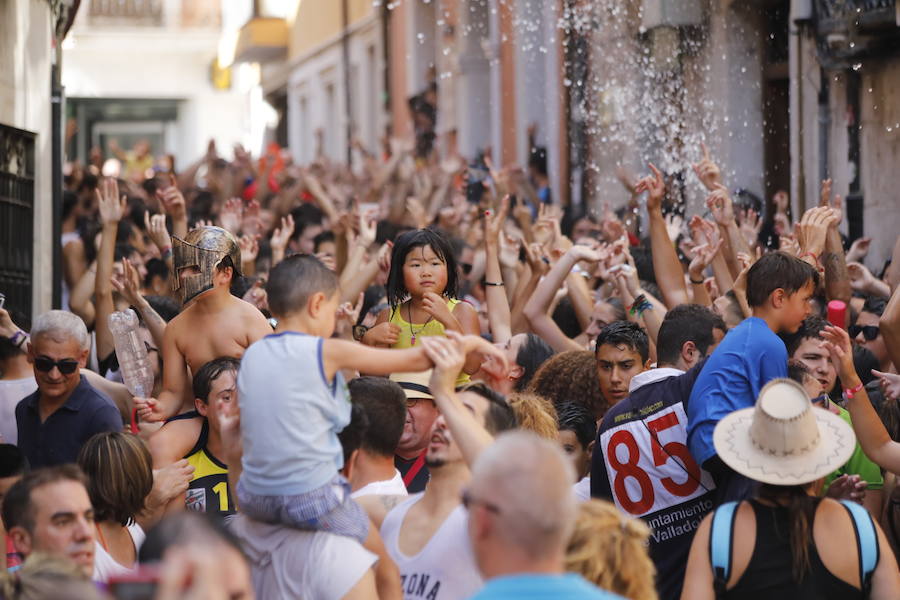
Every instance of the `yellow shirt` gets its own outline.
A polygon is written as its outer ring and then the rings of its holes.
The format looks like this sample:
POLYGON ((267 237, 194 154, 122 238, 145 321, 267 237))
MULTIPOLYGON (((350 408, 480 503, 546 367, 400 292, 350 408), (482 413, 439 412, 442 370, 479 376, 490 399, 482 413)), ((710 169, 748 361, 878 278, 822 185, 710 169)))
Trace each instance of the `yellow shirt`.
MULTIPOLYGON (((397 342, 391 347, 397 350, 414 347, 416 339, 427 336, 445 336, 445 326, 436 319, 432 319, 424 324, 411 324, 404 319, 401 314, 400 306, 391 310, 389 322, 397 325, 400 329, 397 342)), ((457 387, 470 382, 470 376, 462 371, 456 382, 457 387)), ((452 313, 456 305, 460 303, 460 299, 447 299, 447 308, 452 313)))

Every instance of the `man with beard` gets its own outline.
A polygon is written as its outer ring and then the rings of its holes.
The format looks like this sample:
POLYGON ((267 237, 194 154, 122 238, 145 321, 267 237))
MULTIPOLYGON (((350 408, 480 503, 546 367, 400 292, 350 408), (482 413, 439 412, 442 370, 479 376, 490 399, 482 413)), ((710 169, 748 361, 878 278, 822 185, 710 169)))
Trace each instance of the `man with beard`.
POLYGON ((515 416, 505 399, 482 384, 471 384, 454 391, 455 380, 463 365, 465 356, 454 336, 444 339, 428 339, 429 357, 436 363, 430 381, 430 389, 440 413, 435 420, 424 460, 431 475, 423 493, 414 494, 387 513, 381 526, 381 533, 388 551, 400 570, 404 599, 442 600, 469 597, 480 589, 482 582, 467 537, 467 513, 461 502, 461 495, 470 478, 469 466, 483 447, 491 443, 493 435, 516 426, 515 416))

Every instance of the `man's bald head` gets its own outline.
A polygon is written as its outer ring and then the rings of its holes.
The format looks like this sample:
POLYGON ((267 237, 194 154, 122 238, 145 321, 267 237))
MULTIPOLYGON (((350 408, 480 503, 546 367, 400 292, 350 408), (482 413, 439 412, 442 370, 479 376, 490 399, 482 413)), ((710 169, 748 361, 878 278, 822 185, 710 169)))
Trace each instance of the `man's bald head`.
POLYGON ((518 430, 503 434, 481 454, 473 466, 470 493, 474 503, 493 507, 495 526, 492 533, 525 552, 533 559, 542 559, 562 553, 573 528, 576 515, 576 502, 572 488, 575 482, 575 474, 570 462, 556 444, 527 431, 518 430))

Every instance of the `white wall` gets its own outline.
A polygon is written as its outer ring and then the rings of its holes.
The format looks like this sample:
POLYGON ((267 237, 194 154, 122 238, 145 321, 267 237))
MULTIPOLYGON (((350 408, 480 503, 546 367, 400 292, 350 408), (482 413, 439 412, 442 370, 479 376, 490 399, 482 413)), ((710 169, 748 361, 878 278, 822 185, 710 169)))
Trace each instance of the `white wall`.
POLYGON ((233 68, 232 90, 220 91, 213 88, 210 79, 210 67, 217 54, 219 35, 218 29, 176 29, 141 27, 89 27, 86 22, 87 6, 81 10, 65 46, 65 65, 63 77, 67 97, 75 98, 176 99, 181 101, 173 146, 180 165, 186 164, 202 156, 210 138, 214 138, 220 151, 227 155, 235 142, 252 147, 252 118, 249 95, 237 77, 238 67, 233 68))
MULTIPOLYGON (((307 163, 315 157, 315 132, 322 128, 325 133, 325 150, 330 159, 341 162, 346 161, 346 101, 340 37, 336 37, 293 61, 288 78, 288 142, 294 160, 300 163, 307 163)), ((382 105, 384 61, 378 21, 372 17, 351 26, 349 41, 351 106, 357 134, 370 151, 378 153, 380 136, 384 126, 385 117, 382 105)))
POLYGON ((32 304, 31 309, 34 315, 50 310, 52 302, 52 162, 50 86, 51 80, 51 21, 49 4, 42 0, 6 0, 0 3, 0 123, 37 133, 35 148, 35 185, 32 304))

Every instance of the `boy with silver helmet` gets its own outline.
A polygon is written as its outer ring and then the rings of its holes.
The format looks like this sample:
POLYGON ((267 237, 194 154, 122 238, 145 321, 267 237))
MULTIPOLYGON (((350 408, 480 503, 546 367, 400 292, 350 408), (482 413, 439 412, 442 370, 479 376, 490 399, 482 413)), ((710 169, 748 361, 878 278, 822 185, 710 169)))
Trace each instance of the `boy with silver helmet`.
MULTIPOLYGON (((221 227, 203 226, 190 231, 183 240, 173 236, 173 256, 175 276, 174 289, 178 292, 183 304, 182 312, 167 324, 163 342, 163 388, 157 398, 134 398, 141 419, 148 421, 163 421, 192 410, 191 373, 195 373, 206 363, 220 357, 240 358, 247 346, 273 331, 263 315, 256 307, 230 294, 231 287, 240 275, 241 255, 239 246, 233 235, 221 227)), ((184 457, 200 434, 198 419, 176 419, 169 422, 150 438, 150 448, 155 468, 162 468, 184 457)))

